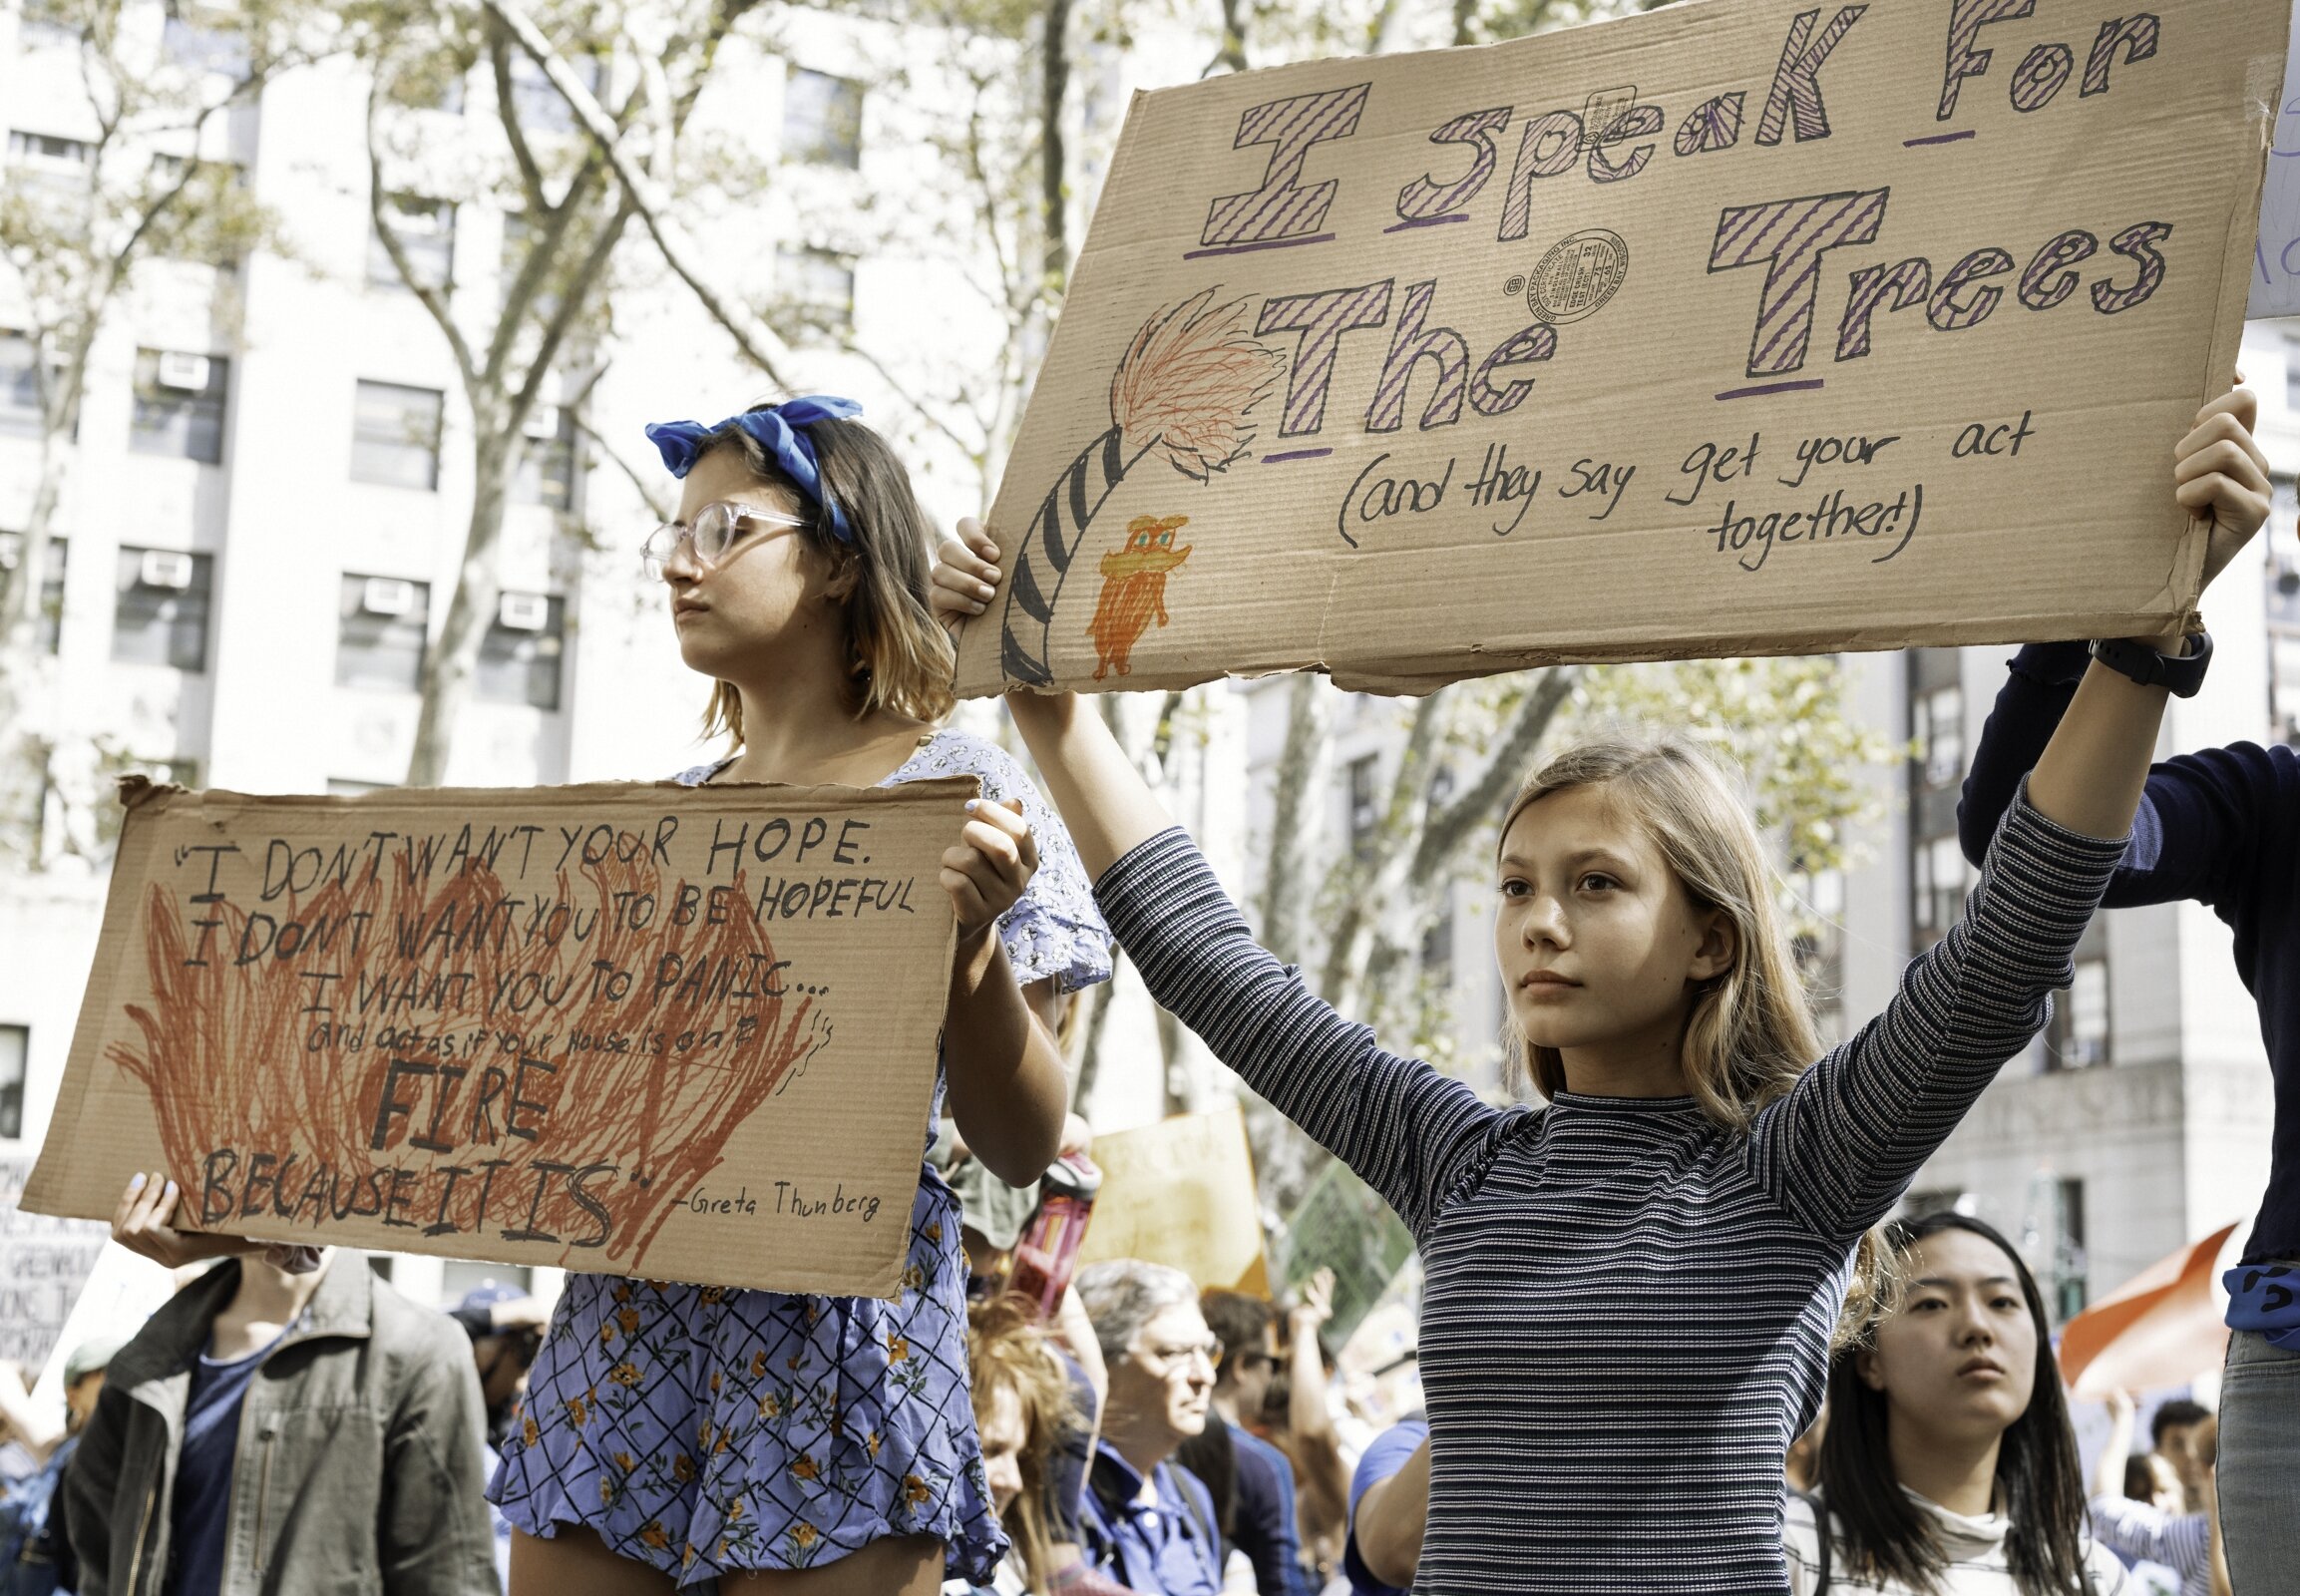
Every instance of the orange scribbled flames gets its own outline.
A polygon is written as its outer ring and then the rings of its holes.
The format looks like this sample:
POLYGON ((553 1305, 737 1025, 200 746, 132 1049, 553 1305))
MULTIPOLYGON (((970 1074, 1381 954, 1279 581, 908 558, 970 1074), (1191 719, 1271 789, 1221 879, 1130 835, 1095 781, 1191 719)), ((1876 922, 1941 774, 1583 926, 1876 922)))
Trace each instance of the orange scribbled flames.
POLYGON ((517 899, 480 863, 436 883, 397 887, 388 871, 309 892, 256 912, 309 928, 294 959, 237 956, 267 939, 251 913, 232 904, 186 905, 157 885, 147 899, 147 961, 154 1002, 129 1007, 142 1044, 116 1043, 110 1060, 149 1089, 170 1168, 206 1228, 228 1233, 249 1207, 307 1228, 396 1196, 395 1218, 418 1229, 450 1223, 458 1235, 545 1234, 567 1241, 569 1261, 635 1269, 669 1216, 719 1163, 729 1138, 829 1036, 824 1012, 774 975, 772 941, 748 913, 670 926, 673 894, 645 856, 559 873, 562 941, 530 926, 534 896, 517 899), (688 973, 749 973, 750 998, 703 982, 655 990, 661 972, 688 973), (644 1039, 716 1032, 722 1042, 658 1055, 644 1039), (394 1059, 404 1066, 381 1149, 371 1146, 394 1059), (425 940, 409 957, 400 927, 437 928, 444 913, 463 934, 425 940), (571 1050, 576 1034, 627 1038, 626 1049, 571 1050), (508 1079, 525 1056, 524 1109, 511 1110, 508 1079), (459 1082, 405 1070, 426 1064, 465 1070, 459 1082), (378 989, 404 996, 416 976, 414 1005, 378 1002, 378 989), (619 1001, 599 966, 631 975, 619 1001), (632 924, 637 894, 654 897, 652 917, 632 924), (546 1166, 592 1171, 575 1187, 546 1166), (505 1072, 483 1109, 490 1067, 505 1072))

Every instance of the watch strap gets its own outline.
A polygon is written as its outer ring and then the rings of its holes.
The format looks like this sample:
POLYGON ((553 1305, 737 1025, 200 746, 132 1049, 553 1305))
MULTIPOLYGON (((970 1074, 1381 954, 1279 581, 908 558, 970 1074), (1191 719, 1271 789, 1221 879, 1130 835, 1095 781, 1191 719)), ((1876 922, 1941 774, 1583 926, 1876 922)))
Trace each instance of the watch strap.
POLYGON ((2213 650, 2209 632, 2199 629, 2185 638, 2193 650, 2174 656, 2127 638, 2096 638, 2089 646, 2093 658, 2143 686, 2161 686, 2177 697, 2193 697, 2201 688, 2213 650))

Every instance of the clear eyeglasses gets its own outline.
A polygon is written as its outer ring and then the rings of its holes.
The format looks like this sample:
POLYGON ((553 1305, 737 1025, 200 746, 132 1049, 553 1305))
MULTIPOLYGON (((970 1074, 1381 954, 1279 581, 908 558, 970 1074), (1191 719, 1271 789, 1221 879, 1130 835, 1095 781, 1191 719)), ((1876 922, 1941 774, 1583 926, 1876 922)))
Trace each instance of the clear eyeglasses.
POLYGON ((748 526, 797 531, 807 525, 803 520, 763 508, 726 502, 714 502, 697 511, 691 525, 675 522, 658 525, 641 546, 642 569, 648 581, 664 580, 664 568, 684 541, 697 565, 709 573, 748 526))

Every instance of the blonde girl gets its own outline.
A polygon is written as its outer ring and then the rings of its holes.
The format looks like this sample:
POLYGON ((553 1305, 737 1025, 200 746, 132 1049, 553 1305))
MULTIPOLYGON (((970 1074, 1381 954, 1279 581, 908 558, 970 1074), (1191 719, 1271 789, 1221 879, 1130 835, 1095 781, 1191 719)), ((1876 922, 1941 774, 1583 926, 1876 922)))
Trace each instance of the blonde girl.
MULTIPOLYGON (((1076 840, 1108 922, 1156 996, 1267 1098, 1381 1192, 1414 1232, 1427 1275, 1419 1348, 1432 1427, 1431 1500, 1416 1589, 1452 1595, 1783 1592, 1782 1454, 1820 1405, 1831 1329, 1855 1247, 2007 1060, 2036 1033, 2120 853, 2149 762, 2166 693, 2097 662, 2001 829, 1959 926, 1911 966, 1887 1010, 1819 1058, 1749 814, 1719 770, 1682 743, 1607 742, 1570 751, 1534 776, 1503 818, 1495 875, 1497 955, 1514 1024, 1546 1105, 1495 1108, 1428 1064, 1387 1052, 1262 950, 1186 833, 1174 828, 1096 713, 1067 696, 1014 695, 1008 702, 1076 840)), ((2209 406, 2177 449, 2178 502, 2213 522, 2219 564, 2265 519, 2267 475, 2249 436, 2250 396, 2232 394, 2209 406)), ((941 551, 936 600, 946 615, 975 614, 990 596, 996 550, 976 523, 941 551)))

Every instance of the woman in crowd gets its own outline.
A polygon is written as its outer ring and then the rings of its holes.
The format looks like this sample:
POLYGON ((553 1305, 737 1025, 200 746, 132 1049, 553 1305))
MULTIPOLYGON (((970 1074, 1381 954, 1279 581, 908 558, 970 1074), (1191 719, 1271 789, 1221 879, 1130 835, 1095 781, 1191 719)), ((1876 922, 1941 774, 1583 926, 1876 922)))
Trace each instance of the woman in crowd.
MULTIPOLYGON (((1175 828, 1099 716, 1071 695, 1011 694, 1008 706, 1076 839, 1107 919, 1154 995, 1253 1086, 1380 1192, 1414 1232, 1428 1274, 1420 1347, 1433 1433, 1429 1516, 1418 1581, 1443 1593, 1779 1592, 1781 1457, 1819 1406, 1830 1334, 1856 1248, 2007 1060, 2036 1034, 2123 846, 2164 708, 2151 646, 2096 663, 2000 829, 1963 920, 1910 968, 1887 1010, 1822 1058, 1774 905, 1774 884, 1746 805, 1720 769, 1685 741, 1595 743, 1561 755, 1529 781, 1502 820, 1495 877, 1495 940, 1513 1027, 1547 1105, 1496 1108, 1429 1064, 1386 1052, 1260 948, 1187 834, 1175 828)), ((2213 570, 2262 524, 2270 489, 2249 433, 2250 396, 2234 393, 2210 404, 2176 448, 2173 498, 2215 526, 2213 570)), ((943 549, 936 599, 950 616, 977 613, 994 593, 996 547, 969 521, 943 549)))
POLYGON ((1887 1228, 1898 1279, 1832 1357, 1828 1374, 1829 1424, 1819 1446, 1819 1490, 1789 1502, 1785 1541, 1794 1596, 2119 1596, 2127 1586, 2121 1563, 2088 1534, 2082 1469, 2050 1339, 2051 1324, 2032 1274, 2002 1236, 1982 1221, 1946 1213, 1887 1228))
POLYGON ((2178 1462, 2165 1469, 2173 1478, 2159 1482, 2152 1469, 2144 1476, 2145 1498, 2134 1498, 2127 1489, 2134 1464, 2172 1463, 2154 1453, 2131 1453, 2136 1405, 2130 1393, 2117 1391, 2107 1398, 2111 1426, 2096 1466, 2090 1512, 2094 1530, 2103 1543, 2127 1560, 2155 1563, 2179 1576, 2181 1596, 2227 1596, 2229 1581, 2220 1531, 2216 1470, 2217 1421, 2207 1413, 2195 1422, 2170 1427, 2172 1444, 2178 1447, 2178 1462), (2169 1503, 2153 1500, 2169 1484, 2169 1503), (2185 1482, 2195 1481, 2192 1498, 2185 1482))
POLYGON ((1052 1353, 1026 1305, 1014 1297, 998 1297, 971 1309, 968 1348, 971 1394, 990 1501, 1011 1543, 992 1580, 969 1588, 1005 1596, 1046 1596, 1056 1588, 1055 1522, 1075 1520, 1076 1506, 1057 1510, 1051 1496, 1063 1471, 1059 1461, 1068 1442, 1087 1428, 1091 1420, 1077 1410, 1068 1375, 1052 1353))
MULTIPOLYGON (((522 1428, 511 1435, 491 1493, 515 1528, 511 1584, 516 1596, 665 1591, 716 1576, 721 1591, 920 1596, 939 1590, 946 1570, 987 1582, 1007 1547, 985 1481, 964 1376, 966 1323, 958 1205, 943 1181, 923 1166, 901 1298, 889 1303, 573 1275, 533 1370, 522 1428)), ((1107 977, 1107 943, 1070 845, 1014 761, 987 743, 934 725, 950 708, 951 649, 926 607, 928 528, 901 462, 847 401, 810 398, 756 408, 709 427, 679 421, 647 429, 683 490, 678 517, 647 540, 646 574, 667 584, 681 658, 713 683, 706 727, 727 733, 735 751, 680 781, 876 785, 970 772, 984 793, 958 816, 940 877, 958 912, 936 1114, 945 1098, 973 1156, 1010 1185, 1033 1182, 1055 1154, 1065 1108, 1064 1071, 1049 1027, 1057 993, 1107 977)))
POLYGON ((1129 1259, 1095 1264, 1080 1272, 1074 1286, 1091 1320, 1109 1372, 1102 1432, 1089 1475, 1082 1524, 1088 1562, 1113 1581, 1144 1596, 1216 1596, 1222 1586, 1222 1546, 1213 1502, 1206 1486, 1171 1458, 1184 1440, 1201 1432, 1208 1422, 1215 1372, 1224 1351, 1205 1325, 1194 1283, 1178 1270, 1129 1259))

